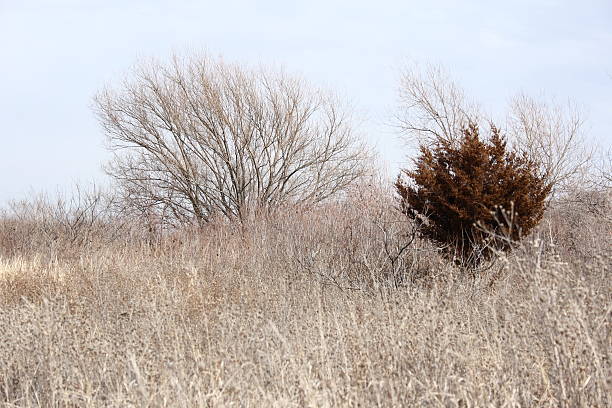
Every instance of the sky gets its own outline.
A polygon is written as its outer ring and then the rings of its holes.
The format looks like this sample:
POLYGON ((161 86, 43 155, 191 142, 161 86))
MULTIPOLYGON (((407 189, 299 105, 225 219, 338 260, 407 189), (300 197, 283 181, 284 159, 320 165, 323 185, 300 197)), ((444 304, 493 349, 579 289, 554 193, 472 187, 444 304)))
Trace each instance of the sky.
POLYGON ((353 0, 266 1, 124 0, 0 0, 0 203, 42 192, 69 191, 75 183, 108 183, 101 166, 108 158, 104 135, 91 111, 93 94, 106 84, 116 84, 138 59, 201 51, 252 66, 274 66, 304 77, 314 84, 334 91, 351 103, 360 117, 359 132, 378 152, 389 173, 393 173, 409 160, 391 120, 398 103, 399 72, 408 64, 440 64, 492 117, 502 114, 510 98, 519 92, 575 103, 584 112, 586 136, 604 146, 612 146, 612 1, 536 0, 493 1, 353 0))

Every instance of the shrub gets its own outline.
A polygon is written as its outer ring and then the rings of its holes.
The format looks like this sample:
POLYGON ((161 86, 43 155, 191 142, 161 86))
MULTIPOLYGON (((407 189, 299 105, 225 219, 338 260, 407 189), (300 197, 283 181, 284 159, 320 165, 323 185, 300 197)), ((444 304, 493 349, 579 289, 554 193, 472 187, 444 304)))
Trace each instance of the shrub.
POLYGON ((419 224, 423 235, 442 247, 445 254, 461 265, 475 267, 491 257, 499 250, 509 250, 515 242, 527 234, 538 224, 544 213, 545 201, 551 190, 551 185, 546 183, 542 175, 538 173, 538 163, 526 155, 506 150, 506 140, 495 126, 491 126, 491 134, 487 141, 481 139, 478 126, 472 123, 463 129, 461 137, 454 141, 441 139, 429 147, 421 146, 420 155, 415 161, 415 170, 402 170, 403 174, 410 179, 411 183, 404 182, 401 173, 395 185, 400 197, 402 211, 410 218, 419 224))

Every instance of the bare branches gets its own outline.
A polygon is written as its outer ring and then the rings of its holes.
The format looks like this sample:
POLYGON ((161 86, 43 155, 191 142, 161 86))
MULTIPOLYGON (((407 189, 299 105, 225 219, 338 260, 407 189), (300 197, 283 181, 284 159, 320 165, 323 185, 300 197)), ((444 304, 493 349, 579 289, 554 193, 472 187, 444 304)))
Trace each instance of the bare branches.
POLYGON ((467 99, 462 89, 455 84, 450 77, 441 67, 430 65, 421 71, 414 68, 405 70, 401 75, 399 92, 400 104, 400 110, 396 118, 400 128, 405 136, 415 140, 419 143, 428 145, 436 141, 442 140, 453 141, 461 135, 462 129, 466 127, 469 122, 477 123, 481 115, 477 106, 467 99))
POLYGON ((557 104, 540 101, 523 94, 514 98, 511 104, 509 116, 509 125, 510 141, 520 150, 540 163, 542 172, 549 183, 555 186, 557 191, 566 189, 575 185, 578 177, 582 176, 588 166, 593 154, 592 150, 586 147, 585 139, 582 131, 583 120, 577 108, 571 102, 565 107, 557 104))
POLYGON ((60 248, 83 248, 94 242, 113 241, 124 232, 122 220, 112 212, 113 196, 107 192, 96 187, 86 188, 77 184, 69 196, 59 193, 53 198, 43 194, 38 195, 32 198, 9 202, 8 208, 0 210, 0 242, 9 243, 0 246, 0 252, 5 251, 11 255, 28 253, 30 251, 54 251, 60 248))
MULTIPOLYGON (((540 163, 540 170, 547 182, 555 187, 554 192, 559 193, 571 188, 587 170, 593 153, 587 146, 582 130, 583 119, 574 105, 570 104, 566 107, 550 102, 539 101, 521 93, 512 100, 509 109, 507 125, 507 135, 509 143, 517 150, 523 152, 531 159, 540 163)), ((483 124, 483 116, 476 105, 468 99, 463 91, 440 67, 430 66, 423 70, 406 70, 402 75, 400 81, 400 110, 396 118, 398 125, 404 136, 420 145, 430 146, 436 142, 449 142, 454 144, 461 136, 468 123, 483 124)))
POLYGON ((104 90, 95 97, 96 112, 109 140, 109 147, 115 151, 115 157, 107 170, 119 183, 126 201, 134 206, 180 222, 204 223, 215 214, 243 220, 255 212, 273 208, 283 203, 309 204, 320 202, 341 192, 364 173, 368 153, 354 136, 350 116, 335 99, 321 91, 311 89, 301 80, 265 70, 249 70, 205 57, 186 59, 175 57, 169 66, 154 62, 139 65, 120 90, 104 90))

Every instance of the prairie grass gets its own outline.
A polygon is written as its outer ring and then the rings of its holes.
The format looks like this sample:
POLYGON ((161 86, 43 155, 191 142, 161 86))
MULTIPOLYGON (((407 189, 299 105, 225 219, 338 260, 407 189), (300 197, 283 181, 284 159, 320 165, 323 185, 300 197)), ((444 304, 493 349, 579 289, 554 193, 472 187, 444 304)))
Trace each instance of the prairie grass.
POLYGON ((569 214, 564 206, 549 212, 539 229, 517 249, 471 279, 443 259, 431 245, 416 238, 404 251, 400 250, 410 238, 410 226, 376 193, 309 211, 291 209, 241 227, 219 222, 197 231, 179 231, 154 237, 127 231, 106 233, 99 224, 87 240, 62 239, 47 222, 44 233, 6 214, 0 223, 0 400, 3 406, 172 407, 217 406, 324 407, 339 406, 522 407, 612 407, 612 279, 611 220, 585 210, 569 214))

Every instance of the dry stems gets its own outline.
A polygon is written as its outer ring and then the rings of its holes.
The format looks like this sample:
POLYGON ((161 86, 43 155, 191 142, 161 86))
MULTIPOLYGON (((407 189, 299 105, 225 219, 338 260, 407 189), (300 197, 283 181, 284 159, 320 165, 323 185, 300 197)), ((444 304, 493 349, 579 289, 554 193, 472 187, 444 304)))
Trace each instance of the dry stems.
MULTIPOLYGON (((417 239, 398 256, 411 231, 377 194, 352 196, 348 201, 307 213, 291 210, 241 228, 221 223, 199 231, 171 233, 155 242, 144 238, 105 239, 105 234, 92 235, 90 242, 4 248, 0 260, 0 399, 4 406, 446 406, 610 407, 612 342, 611 332, 610 222, 591 231, 601 243, 577 261, 563 242, 562 214, 551 213, 531 240, 475 281, 462 278, 438 257, 434 249, 417 239)), ((5 244, 15 224, 4 219, 1 226, 5 244)), ((585 214, 580 224, 583 240, 593 225, 585 214)))

